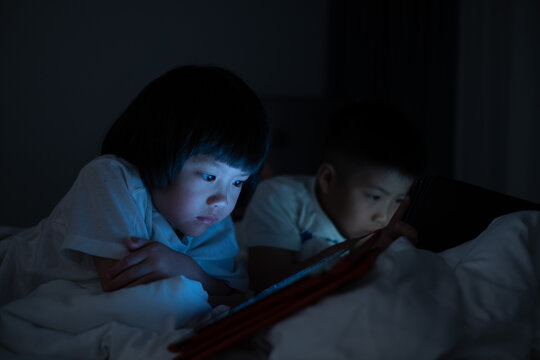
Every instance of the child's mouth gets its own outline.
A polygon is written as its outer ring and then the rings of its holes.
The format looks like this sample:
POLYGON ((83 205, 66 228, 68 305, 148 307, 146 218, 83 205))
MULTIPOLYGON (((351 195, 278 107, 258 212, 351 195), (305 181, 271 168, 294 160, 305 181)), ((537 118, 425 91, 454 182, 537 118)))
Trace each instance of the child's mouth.
POLYGON ((217 220, 217 217, 215 216, 198 216, 197 219, 205 224, 210 225, 214 224, 217 220))

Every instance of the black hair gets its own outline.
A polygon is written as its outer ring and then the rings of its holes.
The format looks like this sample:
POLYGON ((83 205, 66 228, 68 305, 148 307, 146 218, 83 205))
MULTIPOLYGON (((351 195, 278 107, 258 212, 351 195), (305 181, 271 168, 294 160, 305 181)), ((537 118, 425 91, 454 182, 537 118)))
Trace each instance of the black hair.
POLYGON ((338 110, 335 117, 329 123, 323 161, 331 163, 344 173, 348 174, 359 168, 367 166, 395 170, 404 175, 414 177, 418 176, 424 171, 426 159, 425 145, 422 136, 404 114, 391 104, 379 101, 364 101, 346 104, 338 110))
POLYGON ((123 158, 137 167, 145 185, 151 188, 163 187, 171 184, 187 159, 193 155, 202 154, 213 155, 217 160, 253 173, 259 168, 267 154, 269 141, 269 128, 261 101, 246 83, 228 70, 213 66, 197 66, 191 65, 174 68, 147 84, 115 122, 106 135, 101 148, 101 154, 112 154, 123 158))

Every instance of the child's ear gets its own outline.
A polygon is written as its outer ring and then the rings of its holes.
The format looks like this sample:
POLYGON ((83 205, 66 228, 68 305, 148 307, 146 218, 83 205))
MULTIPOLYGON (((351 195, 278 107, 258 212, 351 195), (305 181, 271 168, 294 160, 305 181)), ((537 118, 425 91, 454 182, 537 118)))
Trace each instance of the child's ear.
POLYGON ((322 163, 319 167, 317 173, 317 183, 320 189, 323 193, 327 193, 336 180, 336 173, 335 169, 331 164, 327 163, 322 163))

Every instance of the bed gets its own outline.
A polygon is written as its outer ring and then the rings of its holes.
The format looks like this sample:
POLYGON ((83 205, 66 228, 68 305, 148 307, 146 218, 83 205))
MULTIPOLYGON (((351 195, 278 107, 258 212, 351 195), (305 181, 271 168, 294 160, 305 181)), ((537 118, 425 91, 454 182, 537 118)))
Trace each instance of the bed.
MULTIPOLYGON (((540 211, 521 211, 495 218, 479 236, 453 248, 438 253, 413 247, 405 238, 400 238, 381 254, 370 272, 345 287, 216 355, 216 359, 538 359, 540 347, 540 301, 539 296, 540 262, 540 211)), ((59 358, 98 359, 167 359, 179 355, 166 350, 170 344, 192 335, 192 329, 199 322, 217 316, 228 309, 221 306, 214 309, 204 305, 205 293, 188 279, 179 277, 105 294, 101 293, 98 283, 57 281, 43 285, 28 296, 5 305, 0 312, 0 359, 59 358), (175 296, 187 286, 191 286, 193 298, 181 301, 175 296), (197 313, 194 318, 185 314, 186 301, 192 300, 197 313)), ((4 228, 4 233, 20 230, 4 228)))

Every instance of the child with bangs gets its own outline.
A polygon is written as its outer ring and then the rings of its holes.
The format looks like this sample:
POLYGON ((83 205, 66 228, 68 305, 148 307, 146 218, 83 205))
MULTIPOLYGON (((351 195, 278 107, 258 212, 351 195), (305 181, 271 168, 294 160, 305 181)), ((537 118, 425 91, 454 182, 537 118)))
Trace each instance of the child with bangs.
POLYGON ((59 279, 78 281, 99 279, 103 290, 109 292, 180 275, 200 283, 208 295, 208 301, 212 306, 222 303, 238 289, 243 291, 247 284, 246 274, 234 261, 238 249, 230 214, 244 185, 250 182, 267 154, 269 130, 261 102, 245 82, 227 70, 212 66, 181 66, 173 69, 149 83, 137 96, 111 127, 102 144, 101 154, 82 169, 72 187, 47 218, 34 227, 2 241, 0 279, 2 290, 0 305, 25 296, 42 284, 59 279))

